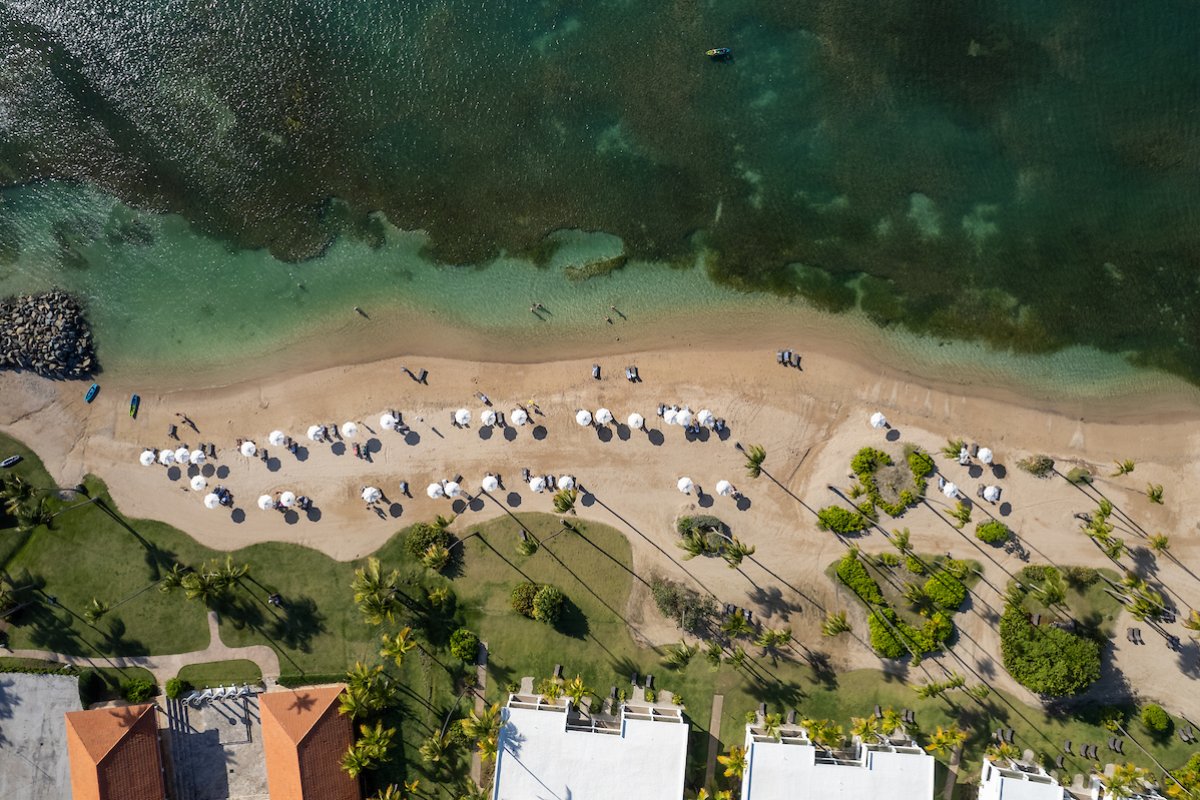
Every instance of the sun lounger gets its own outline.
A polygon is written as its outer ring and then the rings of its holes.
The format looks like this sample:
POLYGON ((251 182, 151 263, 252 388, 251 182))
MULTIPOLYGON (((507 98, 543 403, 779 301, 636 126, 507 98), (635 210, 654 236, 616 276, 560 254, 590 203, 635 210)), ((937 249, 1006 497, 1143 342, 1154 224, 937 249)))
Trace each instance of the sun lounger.
POLYGON ((598 381, 601 377, 601 368, 599 364, 592 364, 592 377, 598 381))
POLYGON ((766 715, 767 709, 766 702, 759 704, 757 712, 759 719, 764 719, 766 715))
POLYGON ((793 353, 789 363, 791 367, 799 368, 801 364, 801 356, 797 353, 793 353))
POLYGON ((639 685, 638 682, 639 674, 634 670, 631 677, 631 684, 635 687, 639 685))
POLYGON ((784 351, 780 350, 781 351, 777 351, 777 363, 781 364, 785 364, 784 351))
POLYGON ((1059 755, 1056 759, 1054 763, 1056 768, 1060 770, 1064 768, 1064 755, 1059 755))
POLYGON ((556 664, 554 668, 553 675, 554 679, 561 679, 563 675, 563 664, 556 664))
POLYGON ((882 719, 883 713, 880 705, 876 704, 874 707, 874 715, 876 719, 882 719))
POLYGON ((786 724, 790 726, 791 725, 795 725, 796 721, 796 715, 797 713, 795 709, 789 709, 786 716, 786 724))
POLYGON ((637 366, 633 366, 630 368, 632 376, 632 380, 635 382, 641 382, 640 375, 637 366))
MULTIPOLYGON (((413 378, 417 383, 425 384, 428 374, 429 374, 427 369, 421 369, 413 378)), ((409 374, 412 375, 411 371, 409 374)))
POLYGON ((1063 748, 1066 753, 1072 753, 1072 741, 1067 739, 1064 743, 1063 748))
POLYGON ((615 702, 618 695, 618 686, 612 685, 610 691, 609 698, 615 702))
POLYGON ((1039 626, 1041 621, 1041 617, 1040 613, 1032 615, 1031 624, 1035 627, 1039 626))
POLYGON ((1011 727, 1006 729, 1005 729, 1003 733, 1005 742, 1012 744, 1014 740, 1015 731, 1011 727))
POLYGON ((1114 747, 1115 751, 1119 754, 1124 755, 1123 750, 1123 738, 1117 737, 1114 742, 1114 747))
POLYGON ((645 677, 645 687, 649 689, 653 689, 654 679, 653 674, 647 674, 645 677))
POLYGON ((1189 738, 1186 733, 1183 729, 1178 729, 1177 733, 1182 742, 1186 743, 1190 743, 1189 738))

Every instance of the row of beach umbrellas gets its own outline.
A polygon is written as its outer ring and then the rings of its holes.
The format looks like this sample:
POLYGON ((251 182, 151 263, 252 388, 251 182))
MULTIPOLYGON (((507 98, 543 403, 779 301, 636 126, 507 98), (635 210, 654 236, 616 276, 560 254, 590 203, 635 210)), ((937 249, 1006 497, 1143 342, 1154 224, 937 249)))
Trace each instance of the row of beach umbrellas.
MULTIPOLYGON (((731 496, 737 491, 730 482, 722 479, 715 484, 714 490, 717 495, 724 496, 731 496)), ((686 494, 690 494, 696 486, 691 478, 685 476, 678 479, 677 483, 677 487, 680 492, 686 494)))
POLYGON ((163 466, 184 465, 190 464, 198 466, 204 464, 208 458, 201 449, 190 450, 186 447, 180 447, 176 449, 164 449, 159 451, 157 456, 153 450, 147 449, 141 452, 139 456, 139 462, 142 466, 149 467, 157 462, 163 466))

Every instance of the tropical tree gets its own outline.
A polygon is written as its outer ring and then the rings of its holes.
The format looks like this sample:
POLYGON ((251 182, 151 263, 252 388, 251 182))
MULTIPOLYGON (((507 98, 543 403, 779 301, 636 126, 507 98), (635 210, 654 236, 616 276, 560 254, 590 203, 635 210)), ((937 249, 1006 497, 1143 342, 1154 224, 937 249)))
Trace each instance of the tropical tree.
POLYGON ((1014 761, 1020 758, 1021 754, 1019 749, 1015 745, 1005 742, 994 742, 986 748, 985 753, 988 757, 995 761, 1014 761))
POLYGON ((250 570, 249 565, 244 563, 240 564, 233 563, 232 555, 227 555, 224 563, 219 563, 215 561, 211 562, 211 570, 223 588, 231 585, 237 582, 248 574, 250 570))
POLYGON ((879 738, 881 728, 880 723, 880 719, 874 716, 866 717, 852 717, 851 721, 850 736, 858 738, 864 742, 872 741, 879 738))
POLYGON ((1200 612, 1194 609, 1189 611, 1187 619, 1182 623, 1184 628, 1194 632, 1200 632, 1200 612))
POLYGON ((423 761, 430 765, 439 765, 451 751, 453 746, 453 739, 448 731, 435 733, 424 741, 419 748, 419 752, 423 761))
POLYGON ((930 615, 937 607, 933 599, 921 584, 913 583, 906 584, 902 595, 915 611, 924 616, 930 615))
MULTIPOLYGON (((724 656, 724 648, 720 642, 714 640, 707 642, 705 649, 705 657, 709 662, 711 667, 715 669, 719 666, 724 656)), ((1200 632, 1200 622, 1198 621, 1196 630, 1200 632)), ((1196 617, 1200 621, 1200 616, 1196 617)))
POLYGON ((390 784, 381 789, 368 800, 405 800, 400 787, 394 784, 390 784))
POLYGON ((967 738, 967 734, 952 723, 944 728, 939 724, 929 738, 929 742, 925 747, 925 751, 942 755, 947 755, 962 746, 967 738))
POLYGON ((678 544, 679 547, 685 551, 684 560, 689 560, 697 556, 709 554, 712 550, 708 540, 708 536, 703 532, 695 528, 691 528, 684 532, 678 544))
POLYGON ((360 748, 367 756, 372 766, 388 762, 391 758, 393 744, 396 733, 396 728, 384 728, 382 721, 376 721, 374 726, 364 724, 360 726, 360 737, 356 743, 356 747, 360 748))
POLYGON ((1034 590, 1043 603, 1049 606, 1057 606, 1064 602, 1066 596, 1067 586, 1062 574, 1056 569, 1048 568, 1041 583, 1034 590))
POLYGON ((593 693, 592 689, 586 686, 578 674, 574 679, 566 683, 563 689, 564 694, 572 700, 573 704, 576 708, 580 707, 584 698, 589 696, 593 693))
POLYGON ((168 593, 182 586, 184 577, 188 574, 188 568, 178 562, 174 562, 163 575, 159 582, 159 590, 164 593, 168 593))
POLYGON ((725 618, 721 625, 721 630, 732 639, 748 635, 753 632, 753 628, 742 611, 739 609, 725 618))
POLYGON ((664 665, 672 669, 681 669, 687 666, 691 659, 698 651, 699 647, 695 645, 691 645, 681 641, 678 645, 669 649, 664 659, 664 665))
POLYGON ((824 636, 832 637, 851 630, 851 626, 848 622, 844 611, 830 612, 826 617, 822 625, 822 632, 824 636))
POLYGON ((1157 504, 1163 504, 1163 486, 1159 484, 1148 483, 1146 493, 1150 501, 1157 504))
POLYGON ((766 455, 765 449, 759 445, 751 445, 746 447, 744 451, 746 458, 745 464, 748 476, 752 478, 758 478, 762 473, 762 466, 765 461, 766 455))
POLYGON ((1170 537, 1160 532, 1149 537, 1148 542, 1151 549, 1155 554, 1160 555, 1167 553, 1170 548, 1170 537))
POLYGON ((1134 471, 1135 465, 1135 461, 1132 459, 1126 459, 1115 461, 1116 470, 1111 477, 1115 477, 1131 473, 1134 471))
POLYGON ((458 791, 457 800, 488 800, 492 797, 491 792, 480 787, 468 778, 463 783, 461 787, 458 791))
POLYGON ((966 445, 965 441, 961 439, 948 439, 946 445, 941 448, 941 452, 945 457, 953 459, 959 459, 962 450, 966 445))
POLYGON ((553 500, 553 506, 556 512, 562 514, 575 513, 575 507, 578 496, 578 492, 574 489, 562 489, 555 494, 553 500))
POLYGON ((893 735, 896 730, 904 728, 904 723, 901 715, 892 708, 889 707, 883 710, 880 721, 881 731, 885 737, 889 737, 893 735))
POLYGON ((480 755, 481 761, 485 764, 489 764, 495 760, 498 752, 498 734, 494 733, 482 739, 477 744, 477 749, 480 755))
POLYGON ((355 745, 351 745, 344 754, 341 760, 340 765, 341 769, 347 773, 351 778, 357 779, 364 770, 372 768, 372 764, 369 755, 364 752, 355 745))
POLYGON ((369 667, 357 661, 354 667, 346 673, 347 690, 342 695, 340 706, 341 712, 355 718, 367 716, 380 711, 387 707, 394 701, 397 689, 394 683, 383 671, 382 665, 369 667))
POLYGON ((891 544, 902 554, 908 555, 909 550, 911 535, 908 527, 892 531, 892 535, 891 544))
POLYGON ((39 526, 50 526, 54 516, 50 511, 46 496, 40 496, 34 502, 20 505, 13 514, 19 533, 29 533, 39 526))
POLYGON ((443 570, 449 562, 451 558, 451 553, 448 547, 437 543, 432 543, 423 553, 421 559, 423 565, 435 572, 439 572, 443 570))
POLYGON ((741 645, 737 645, 732 648, 727 658, 727 662, 735 669, 743 669, 747 664, 748 657, 744 649, 741 645))
POLYGON ((365 567, 356 569, 351 586, 354 593, 354 600, 367 624, 380 625, 385 620, 391 621, 402 605, 399 590, 399 574, 396 569, 384 575, 379 558, 370 557, 365 567))
POLYGON ((696 800, 732 800, 732 790, 717 790, 712 794, 705 788, 701 788, 697 793, 696 800))
POLYGON ((110 610, 110 606, 97 598, 93 597, 85 609, 83 615, 85 619, 88 623, 94 624, 110 610))
POLYGON ((472 710, 466 719, 461 723, 461 727, 467 738, 477 743, 488 736, 498 732, 500 725, 500 705, 498 702, 485 707, 482 711, 472 710))
POLYGON ((829 720, 818 720, 812 727, 808 728, 808 733, 811 741, 816 745, 830 752, 835 750, 842 746, 844 739, 843 728, 829 720))
POLYGON ((1117 537, 1110 536, 1100 541, 1101 550, 1113 561, 1118 561, 1126 552, 1124 541, 1117 537))
POLYGON ((198 600, 204 605, 211 608, 224 593, 224 587, 216 574, 207 570, 189 572, 182 578, 181 585, 188 600, 198 600))
POLYGON ((735 536, 730 536, 729 540, 725 545, 722 552, 722 556, 731 568, 737 568, 745 557, 752 555, 756 552, 756 547, 752 545, 747 545, 742 542, 735 536))
POLYGON ((771 657, 772 661, 776 662, 781 650, 789 646, 791 642, 792 633, 789 627, 775 629, 763 629, 755 639, 754 644, 763 649, 765 654, 771 657))
POLYGON ((741 780, 747 767, 746 750, 743 746, 732 745, 727 754, 717 756, 717 760, 724 768, 724 776, 741 780))
POLYGON ((401 667, 407 653, 418 646, 417 642, 412 639, 412 628, 406 626, 398 631, 392 636, 384 632, 381 638, 382 646, 380 652, 381 657, 394 660, 397 667, 401 667))
POLYGON ((1114 765, 1110 774, 1100 778, 1106 789, 1111 800, 1123 800, 1142 793, 1150 776, 1149 771, 1130 763, 1114 765))
POLYGON ((776 740, 780 740, 780 731, 782 724, 782 716, 776 712, 765 715, 762 730, 763 734, 776 740))

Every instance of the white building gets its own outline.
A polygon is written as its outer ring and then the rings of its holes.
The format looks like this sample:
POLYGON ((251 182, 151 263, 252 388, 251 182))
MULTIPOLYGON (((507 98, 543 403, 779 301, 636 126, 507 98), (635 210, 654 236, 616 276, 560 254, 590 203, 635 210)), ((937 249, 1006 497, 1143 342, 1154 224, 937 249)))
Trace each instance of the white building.
POLYGON ((886 743, 866 744, 856 741, 849 750, 836 752, 834 756, 812 744, 803 728, 783 727, 779 740, 757 733, 754 726, 748 726, 746 740, 746 767, 743 774, 742 800, 929 800, 933 799, 935 759, 909 739, 891 739, 886 743))
POLYGON ((683 797, 686 754, 689 727, 679 707, 632 703, 624 704, 614 716, 595 715, 590 719, 569 712, 569 701, 547 702, 538 695, 512 695, 503 711, 492 800, 611 800, 615 795, 624 800, 678 800, 683 797))
POLYGON ((977 796, 979 800, 1063 800, 1070 797, 1056 780, 1039 767, 1009 762, 1005 765, 997 763, 986 757, 983 763, 980 788, 977 796))

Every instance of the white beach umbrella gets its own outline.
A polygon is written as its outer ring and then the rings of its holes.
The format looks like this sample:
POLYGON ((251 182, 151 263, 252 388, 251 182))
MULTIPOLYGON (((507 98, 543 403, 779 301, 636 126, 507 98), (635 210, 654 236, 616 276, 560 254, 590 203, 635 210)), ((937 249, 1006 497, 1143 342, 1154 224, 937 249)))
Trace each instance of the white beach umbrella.
POLYGON ((992 451, 988 448, 984 447, 979 449, 977 454, 979 459, 983 464, 988 465, 992 464, 994 456, 992 451))
POLYGON ((187 447, 181 447, 176 449, 174 454, 176 462, 180 464, 187 464, 190 458, 191 452, 187 447))
POLYGON ((286 440, 286 434, 281 430, 273 430, 268 436, 268 442, 273 446, 280 447, 284 445, 286 440))
POLYGON ((312 441, 321 441, 322 425, 311 425, 307 431, 307 437, 312 441))
POLYGON ((734 490, 734 488, 730 482, 726 480, 721 480, 716 483, 715 488, 716 493, 721 496, 728 496, 732 494, 734 490))
POLYGON ((715 415, 708 409, 701 409, 696 416, 697 423, 705 427, 712 427, 715 423, 715 415))
POLYGON ((676 414, 675 421, 677 425, 686 427, 692 424, 693 420, 693 415, 689 408, 685 407, 676 414))
POLYGON ((190 464, 198 466, 203 464, 207 461, 207 457, 203 450, 198 449, 191 452, 189 458, 190 464))
POLYGON ((463 493, 460 484, 454 481, 446 481, 443 487, 446 496, 450 498, 454 498, 459 496, 463 493))
POLYGON ((397 419, 390 413, 384 413, 380 418, 380 426, 386 430, 394 430, 397 424, 397 419))
POLYGON ((499 487, 499 480, 493 475, 485 475, 480 484, 483 490, 487 492, 495 492, 499 487))
POLYGON ((541 476, 536 476, 529 481, 529 486, 532 491, 536 493, 540 493, 544 491, 546 487, 545 479, 541 476))
POLYGON ((142 466, 149 467, 155 463, 156 459, 155 453, 151 450, 143 450, 139 457, 139 461, 142 466))
POLYGON ((376 487, 368 486, 362 490, 361 496, 364 501, 372 504, 378 502, 382 497, 382 491, 376 487))
POLYGON ((293 491, 283 491, 279 498, 279 503, 286 508, 289 508, 295 505, 297 497, 293 491))
POLYGON ((166 449, 159 451, 158 458, 159 463, 165 466, 170 466, 176 463, 175 454, 173 450, 166 449))
POLYGON ((581 409, 577 411, 575 418, 577 423, 581 426, 587 426, 591 424, 592 420, 592 416, 590 412, 585 409, 581 409))
POLYGON ((257 451, 257 447, 253 441, 244 441, 240 448, 240 453, 246 457, 252 457, 256 455, 257 451))
POLYGON ((528 413, 522 408, 515 408, 509 415, 509 420, 515 425, 524 425, 528 420, 528 413))
POLYGON ((216 509, 220 504, 220 497, 215 493, 208 493, 203 500, 204 506, 208 509, 216 509))
POLYGON ((560 490, 567 490, 575 488, 575 481, 572 475, 560 475, 557 480, 557 488, 560 490))
POLYGON ((633 429, 643 429, 645 422, 643 416, 637 413, 631 413, 628 418, 627 421, 628 426, 633 429))
POLYGON ((677 418, 678 410, 671 407, 669 407, 664 410, 663 419, 665 424, 670 425, 675 424, 677 418))
POLYGON ((888 422, 883 413, 876 411, 871 416, 869 420, 871 427, 878 429, 886 428, 888 426, 888 422))
POLYGON ((690 478, 685 476, 680 478, 677 483, 677 487, 679 491, 686 494, 690 494, 690 493, 694 487, 694 483, 690 478))
POLYGON ((341 427, 342 437, 349 439, 354 439, 358 434, 359 430, 357 424, 351 421, 346 421, 341 427))
POLYGON ((436 499, 444 497, 445 493, 441 483, 432 483, 427 486, 427 496, 431 499, 436 499))
POLYGON ((598 424, 603 425, 610 424, 613 420, 613 415, 609 409, 605 408, 599 408, 595 414, 595 420, 598 424))
POLYGON ((464 426, 469 424, 471 417, 470 411, 464 408, 460 408, 455 412, 454 419, 457 424, 464 426))
POLYGON ((489 408, 490 409, 485 409, 480 412, 480 419, 482 424, 486 426, 492 426, 496 424, 497 418, 496 412, 489 408))
POLYGON ((984 499, 989 502, 996 502, 1001 497, 1001 489, 997 486, 992 485, 985 487, 983 495, 984 499))
POLYGON ((272 496, 264 494, 259 497, 257 501, 257 506, 262 510, 272 510, 274 507, 274 499, 272 496))
POLYGON ((953 499, 957 499, 959 490, 957 486, 952 482, 947 482, 942 489, 943 494, 947 497, 953 499))
POLYGON ((190 484, 192 491, 200 491, 206 488, 207 484, 207 480, 201 475, 197 475, 191 478, 190 484))

